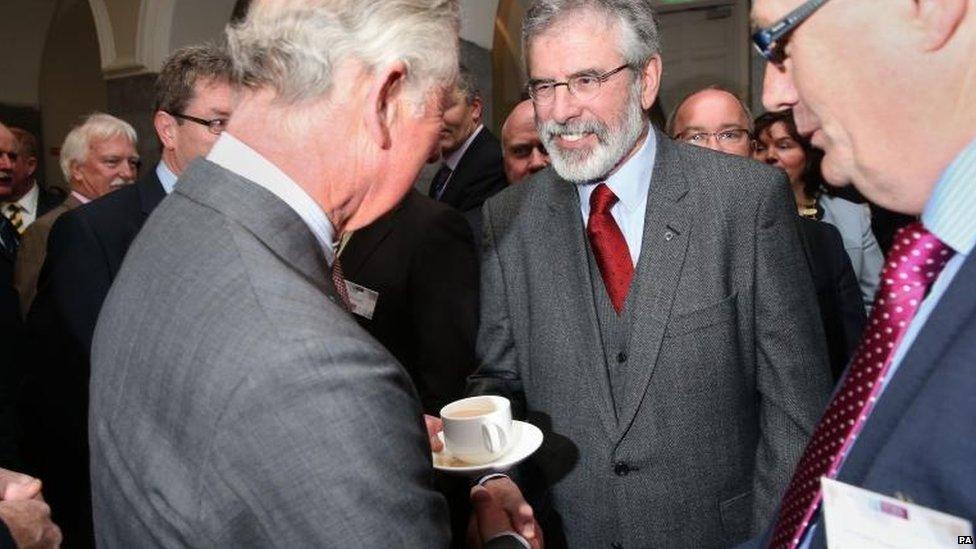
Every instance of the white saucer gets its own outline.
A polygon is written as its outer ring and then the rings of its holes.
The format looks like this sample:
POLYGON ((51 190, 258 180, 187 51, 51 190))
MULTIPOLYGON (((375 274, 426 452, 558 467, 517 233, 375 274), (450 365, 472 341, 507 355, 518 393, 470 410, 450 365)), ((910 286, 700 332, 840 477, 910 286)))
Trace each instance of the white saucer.
MULTIPOLYGON (((449 474, 474 477, 494 472, 506 471, 528 458, 542 445, 543 435, 540 429, 529 423, 513 420, 513 433, 516 438, 512 448, 492 462, 478 465, 449 465, 453 458, 446 448, 440 452, 432 453, 434 468, 449 474)), ((437 434, 443 443, 443 431, 437 434)))

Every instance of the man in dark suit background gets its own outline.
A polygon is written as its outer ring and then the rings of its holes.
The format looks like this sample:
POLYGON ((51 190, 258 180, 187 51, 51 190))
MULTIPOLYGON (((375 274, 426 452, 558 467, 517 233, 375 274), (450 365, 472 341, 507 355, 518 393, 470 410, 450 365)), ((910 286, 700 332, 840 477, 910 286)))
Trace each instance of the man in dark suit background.
POLYGON ((976 262, 972 254, 976 237, 976 85, 972 71, 972 53, 976 38, 976 4, 970 0, 824 2, 812 3, 799 0, 755 0, 752 10, 756 43, 767 60, 762 103, 771 111, 792 109, 799 131, 825 152, 821 170, 831 185, 853 184, 866 199, 886 209, 922 219, 895 236, 863 340, 800 461, 764 544, 773 547, 826 547, 820 475, 969 520, 976 516, 976 441, 970 436, 976 403, 976 262))
MULTIPOLYGON (((547 544, 580 547, 724 547, 746 538, 769 518, 829 390, 830 378, 812 283, 800 246, 795 211, 784 174, 754 161, 673 141, 652 128, 647 114, 657 94, 662 71, 654 9, 647 2, 538 0, 526 12, 523 46, 539 132, 553 164, 485 202, 478 351, 479 369, 469 380, 470 392, 507 395, 546 434, 542 447, 526 464, 523 485, 544 528, 547 544)), ((524 518, 516 486, 508 478, 483 479, 487 490, 505 495, 514 516, 524 518)))
POLYGON ((151 212, 174 187, 178 176, 193 159, 206 154, 218 137, 231 113, 230 61, 225 51, 213 45, 187 47, 173 53, 165 62, 155 85, 156 105, 154 125, 162 147, 161 163, 135 183, 60 215, 51 230, 45 262, 40 277, 39 290, 27 319, 35 365, 28 376, 28 398, 23 402, 22 416, 37 427, 24 433, 24 450, 30 472, 46 480, 46 494, 68 543, 77 548, 93 543, 88 475, 87 427, 89 358, 92 337, 100 309, 130 245, 151 212))
POLYGON ((482 109, 483 99, 469 70, 461 65, 459 78, 454 90, 449 96, 449 104, 444 113, 443 127, 439 143, 443 163, 432 180, 428 195, 438 201, 447 204, 464 213, 475 228, 480 218, 480 208, 485 200, 505 187, 506 183, 499 140, 482 124, 482 109))
POLYGON ((411 190, 397 207, 368 226, 352 233, 339 250, 345 280, 358 286, 349 288, 355 319, 391 352, 406 369, 418 391, 425 413, 437 415, 441 407, 463 395, 466 377, 475 369, 474 347, 477 329, 478 277, 477 254, 470 227, 458 212, 411 190))
MULTIPOLYGON (((826 338, 831 373, 835 381, 839 378, 860 338, 866 320, 858 283, 839 231, 830 224, 800 217, 799 222, 801 239, 807 267, 813 279, 821 321, 826 338)), ((730 91, 718 86, 713 86, 691 93, 678 104, 669 120, 667 131, 673 138, 719 151, 751 158, 756 149, 753 134, 753 117, 744 102, 730 91)))

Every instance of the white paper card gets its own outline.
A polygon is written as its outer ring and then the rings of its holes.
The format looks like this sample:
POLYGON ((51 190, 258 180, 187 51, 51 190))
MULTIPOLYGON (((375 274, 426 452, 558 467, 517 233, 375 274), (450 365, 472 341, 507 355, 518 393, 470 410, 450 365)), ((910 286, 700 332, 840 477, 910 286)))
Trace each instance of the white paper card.
POLYGON ((972 524, 966 520, 824 477, 822 481, 823 499, 823 511, 827 544, 830 549, 845 549, 902 548, 906 549, 956 547, 961 543, 972 539, 972 524))
POLYGON ((345 279, 346 287, 353 313, 368 319, 372 319, 379 296, 378 292, 345 279))

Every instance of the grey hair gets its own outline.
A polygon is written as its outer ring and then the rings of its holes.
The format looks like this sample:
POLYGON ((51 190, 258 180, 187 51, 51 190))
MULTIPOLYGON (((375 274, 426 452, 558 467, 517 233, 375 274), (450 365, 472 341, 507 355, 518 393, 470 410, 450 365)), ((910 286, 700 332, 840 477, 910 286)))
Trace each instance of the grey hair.
POLYGON ((528 72, 527 57, 531 40, 549 29, 572 13, 581 10, 592 10, 606 15, 609 21, 614 22, 620 31, 619 42, 620 52, 626 63, 634 67, 643 68, 652 57, 660 53, 661 47, 657 24, 650 0, 535 0, 526 13, 523 23, 522 38, 523 64, 528 72))
POLYGON ((334 71, 342 62, 353 59, 363 64, 365 70, 372 71, 399 61, 407 66, 407 89, 414 97, 438 85, 451 85, 457 77, 459 12, 457 0, 262 0, 253 2, 245 19, 227 27, 228 48, 234 67, 234 79, 237 84, 252 89, 267 87, 275 92, 277 101, 284 105, 294 105, 326 95, 332 90, 334 71))
POLYGON ((727 88, 718 84, 714 84, 703 88, 698 89, 689 93, 682 98, 672 110, 668 118, 665 130, 666 134, 671 137, 676 137, 674 133, 677 115, 682 106, 692 97, 704 91, 713 90, 727 93, 736 99, 747 121, 747 127, 751 137, 754 133, 754 118, 751 110, 746 103, 738 94, 727 88))
POLYGON ((87 116, 83 122, 73 128, 67 135, 61 147, 59 163, 66 182, 71 181, 70 172, 72 162, 84 162, 88 155, 92 143, 103 141, 120 136, 127 138, 135 147, 137 143, 137 134, 133 127, 127 122, 108 114, 96 112, 87 116))

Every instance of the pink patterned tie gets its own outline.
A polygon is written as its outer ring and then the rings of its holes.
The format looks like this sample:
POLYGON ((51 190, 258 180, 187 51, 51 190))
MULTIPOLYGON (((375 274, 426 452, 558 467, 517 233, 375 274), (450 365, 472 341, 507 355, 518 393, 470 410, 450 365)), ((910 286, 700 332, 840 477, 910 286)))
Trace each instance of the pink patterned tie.
POLYGON ((840 388, 828 406, 802 456, 782 501, 769 546, 776 549, 796 548, 821 500, 820 477, 834 478, 844 457, 870 413, 896 350, 907 328, 932 284, 954 252, 919 223, 913 223, 901 229, 895 236, 868 325, 840 388))

